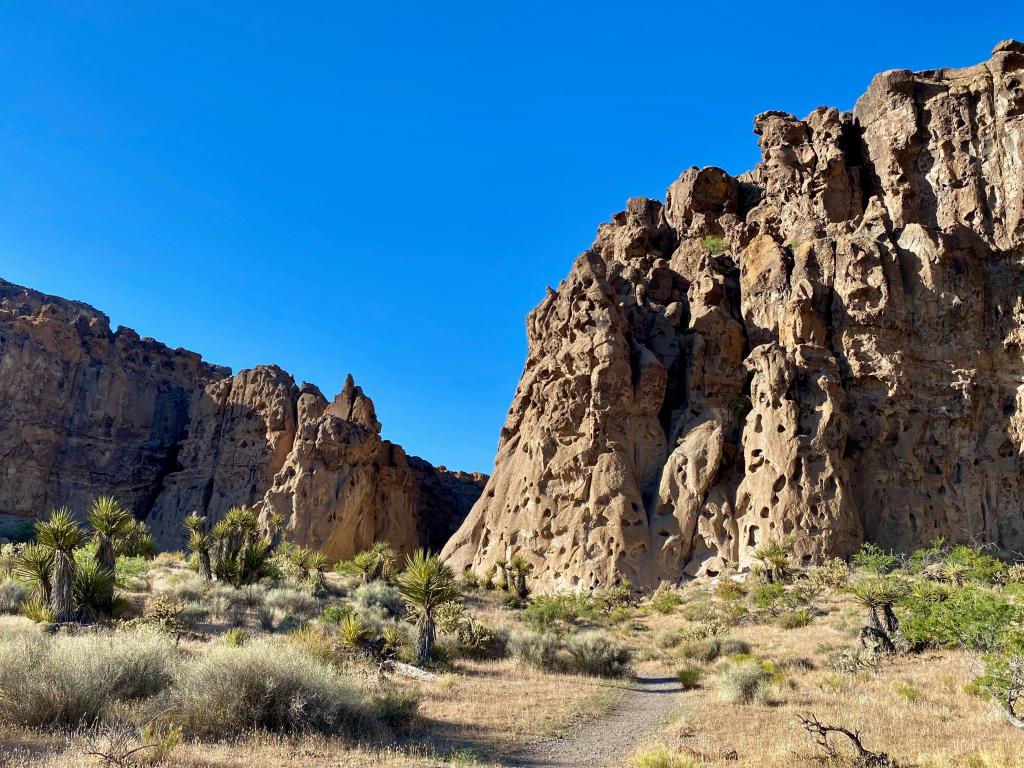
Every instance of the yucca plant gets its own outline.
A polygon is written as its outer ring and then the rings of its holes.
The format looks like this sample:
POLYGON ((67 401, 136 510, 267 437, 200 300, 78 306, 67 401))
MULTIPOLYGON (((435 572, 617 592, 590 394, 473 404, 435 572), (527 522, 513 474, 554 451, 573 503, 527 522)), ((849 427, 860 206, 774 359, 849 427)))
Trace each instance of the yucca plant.
POLYGON ((74 580, 76 565, 73 554, 75 549, 83 544, 87 537, 87 533, 77 522, 65 506, 52 511, 49 520, 36 522, 36 537, 39 544, 51 550, 54 555, 51 601, 51 606, 57 622, 67 622, 73 618, 73 601, 72 588, 74 580))
POLYGON ((508 590, 520 600, 525 600, 529 593, 526 580, 527 576, 532 570, 533 566, 526 561, 521 555, 515 555, 508 565, 509 576, 507 578, 508 590))
POLYGON ((898 579, 891 577, 874 577, 857 583, 850 590, 852 597, 867 609, 869 622, 860 632, 861 645, 865 647, 874 645, 891 654, 896 652, 893 635, 900 626, 892 606, 907 593, 906 585, 898 579))
POLYGON ((102 567, 93 559, 77 563, 72 586, 72 595, 76 613, 80 620, 87 622, 95 622, 101 614, 109 613, 114 591, 114 572, 102 567))
POLYGON ((501 558, 495 561, 495 566, 497 574, 497 579, 494 586, 501 591, 507 589, 508 583, 508 574, 507 570, 508 562, 505 558, 501 558))
POLYGON ((370 637, 370 629, 353 613, 349 613, 339 624, 338 634, 339 640, 342 645, 352 650, 365 652, 367 643, 370 637))
POLYGON ((416 661, 422 665, 432 661, 436 634, 435 613, 441 605, 456 600, 460 595, 452 570, 437 557, 420 550, 407 557, 405 570, 398 576, 398 584, 401 595, 407 604, 418 629, 416 661))
POLYGON ((212 579, 212 570, 210 550, 212 543, 211 537, 204 530, 206 518, 193 512, 184 520, 184 525, 189 534, 187 547, 195 555, 199 576, 208 581, 212 579))
POLYGON ((122 533, 115 539, 114 546, 116 556, 135 557, 152 557, 156 550, 155 541, 147 525, 142 521, 131 517, 127 523, 122 533))
POLYGON ((38 599, 48 606, 52 595, 52 577, 54 562, 54 551, 37 543, 24 545, 19 552, 15 564, 14 571, 19 577, 36 585, 38 599))
MULTIPOLYGON (((128 511, 123 508, 115 498, 108 496, 101 496, 94 501, 88 516, 89 523, 93 529, 93 540, 96 546, 94 557, 98 568, 113 575, 116 565, 115 543, 118 537, 125 533, 133 517, 128 511)), ((109 594, 98 595, 101 602, 97 608, 108 614, 112 608, 113 590, 111 587, 109 594)))
POLYGON ((275 574, 275 569, 272 562, 273 548, 269 539, 261 538, 247 541, 238 557, 238 572, 235 586, 240 586, 244 584, 252 584, 275 574))
POLYGON ((372 557, 372 568, 370 574, 370 581, 389 578, 392 574, 398 559, 397 553, 390 545, 385 542, 378 542, 373 545, 369 551, 372 557))
POLYGON ((322 593, 326 591, 326 584, 325 569, 327 565, 327 558, 325 554, 319 551, 309 552, 308 563, 308 567, 312 574, 311 582, 314 594, 322 593))
POLYGON ((762 567, 760 574, 764 583, 785 583, 791 575, 790 562, 790 553, 792 546, 792 542, 789 538, 782 540, 770 540, 756 548, 753 553, 753 557, 762 567))

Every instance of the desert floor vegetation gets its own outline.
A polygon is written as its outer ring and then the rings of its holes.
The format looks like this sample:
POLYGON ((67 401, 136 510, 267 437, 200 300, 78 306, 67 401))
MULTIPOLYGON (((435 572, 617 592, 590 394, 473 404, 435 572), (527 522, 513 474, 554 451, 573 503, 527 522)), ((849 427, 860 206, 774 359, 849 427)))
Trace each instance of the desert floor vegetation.
POLYGON ((903 556, 865 547, 849 564, 836 560, 808 569, 790 561, 785 540, 763 548, 753 570, 641 594, 625 583, 593 594, 531 595, 528 567, 513 561, 488 574, 455 574, 425 552, 401 557, 384 543, 330 569, 320 555, 287 543, 242 508, 215 526, 189 519, 190 553, 152 553, 145 536, 106 500, 94 515, 103 530, 75 532, 63 516, 56 519, 59 536, 0 550, 0 764, 16 766, 138 765, 199 766, 410 766, 548 764, 535 745, 588 737, 579 765, 710 766, 872 765, 989 768, 1024 767, 1024 729, 1020 729, 1024 666, 1024 568, 991 558, 982 548, 935 546, 903 556), (604 730, 625 722, 635 731, 602 744, 604 730), (855 743, 831 726, 851 732, 879 763, 855 754, 855 743), (62 584, 56 606, 53 570, 59 558, 62 584), (142 546, 125 549, 122 539, 129 532, 142 546), (632 718, 615 717, 640 701, 632 718))

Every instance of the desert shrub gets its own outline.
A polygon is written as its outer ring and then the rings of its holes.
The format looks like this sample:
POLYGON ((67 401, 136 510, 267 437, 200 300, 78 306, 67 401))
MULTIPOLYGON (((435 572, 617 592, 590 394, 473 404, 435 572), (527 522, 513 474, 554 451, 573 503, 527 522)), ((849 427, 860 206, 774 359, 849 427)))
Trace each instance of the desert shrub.
POLYGON ((580 619, 596 620, 601 618, 601 609, 593 597, 579 593, 569 593, 547 596, 536 596, 523 612, 523 619, 530 627, 539 632, 548 632, 565 628, 560 625, 572 623, 580 619))
POLYGON ((413 721, 417 713, 420 701, 419 694, 412 690, 388 688, 374 696, 370 704, 373 714, 382 722, 389 727, 398 729, 405 728, 413 721))
POLYGON ((771 583, 755 586, 749 594, 751 601, 760 612, 775 617, 796 610, 801 604, 806 602, 806 596, 795 590, 791 590, 780 582, 771 583))
POLYGON ((893 684, 893 691, 899 698, 909 703, 919 703, 924 699, 924 695, 920 689, 908 683, 900 681, 893 684))
POLYGON ((668 751, 664 746, 659 745, 653 747, 640 749, 633 755, 630 764, 633 768, 695 768, 695 764, 690 757, 677 753, 668 751))
POLYGON ((181 617, 185 605, 181 602, 165 596, 161 596, 152 601, 145 611, 144 618, 145 624, 160 631, 165 632, 174 636, 179 636, 188 629, 181 617))
POLYGON ((664 630, 657 633, 654 637, 655 645, 659 648, 666 650, 678 647, 682 643, 683 639, 682 633, 676 630, 664 630))
POLYGON ((149 582, 147 575, 151 563, 139 555, 134 557, 122 556, 116 559, 115 572, 116 585, 118 589, 136 592, 146 591, 149 587, 149 582))
POLYGON ((721 653, 721 647, 720 640, 716 638, 707 638, 699 640, 694 640, 684 643, 680 646, 678 654, 682 658, 708 663, 718 658, 721 653))
POLYGON ((248 642, 249 638, 247 633, 243 628, 235 627, 226 631, 224 635, 224 644, 230 647, 237 648, 244 646, 248 642))
POLYGON ((845 561, 839 558, 832 558, 808 570, 808 580, 816 590, 832 589, 837 590, 843 589, 848 585, 851 574, 851 568, 845 561))
POLYGON ((308 731, 355 734, 372 721, 367 706, 357 688, 327 664, 304 653, 295 653, 295 645, 285 646, 262 639, 239 649, 216 647, 196 658, 185 667, 173 693, 175 709, 187 734, 226 739, 256 729, 287 733, 308 731))
POLYGON ((34 622, 42 624, 54 623, 56 617, 54 612, 49 603, 36 595, 24 601, 21 606, 21 611, 22 615, 34 622))
POLYGON ((582 632, 568 637, 564 643, 571 659, 570 669, 576 673, 594 676, 611 678, 624 676, 629 673, 631 655, 628 649, 599 632, 582 632))
POLYGON ((726 243, 723 237, 714 235, 708 235, 702 238, 702 243, 707 250, 713 255, 720 255, 724 253, 726 249, 726 243))
POLYGON ((156 551, 155 542, 146 524, 142 520, 131 519, 114 542, 115 554, 119 557, 152 557, 156 551))
POLYGON ((895 569, 900 564, 900 558, 890 551, 888 552, 873 543, 864 543, 852 559, 853 564, 858 568, 877 574, 885 574, 895 569))
POLYGON ((508 640, 506 633, 497 631, 489 626, 467 617, 460 624, 456 630, 455 634, 458 641, 458 648, 460 655, 478 659, 496 659, 506 657, 508 640))
POLYGON ((353 595, 356 604, 361 607, 371 609, 376 607, 382 609, 389 618, 401 618, 405 612, 405 604, 399 591, 394 587, 381 580, 377 580, 360 585, 355 591, 353 595))
POLYGON ((185 626, 191 627, 198 623, 206 621, 210 613, 208 606, 198 602, 188 602, 186 603, 176 603, 181 606, 178 617, 185 626))
POLYGON ((0 613, 12 614, 20 612, 22 605, 30 596, 34 592, 27 586, 18 580, 7 578, 0 585, 0 613))
POLYGON ((11 722, 31 727, 50 726, 77 727, 95 722, 119 703, 146 699, 161 693, 171 685, 178 660, 171 641, 159 633, 135 631, 111 634, 51 635, 27 632, 0 638, 0 716, 11 722))
POLYGON ((795 610, 784 613, 778 618, 777 623, 780 628, 787 629, 792 629, 806 626, 812 622, 812 615, 810 610, 806 608, 800 608, 795 610))
POLYGON ((0 537, 15 543, 24 543, 32 541, 35 537, 36 532, 34 525, 31 521, 23 520, 13 520, 9 519, 0 521, 0 537))
POLYGON ((264 604, 269 608, 287 615, 309 617, 315 615, 319 609, 319 601, 306 589, 290 587, 279 587, 269 590, 266 594, 264 604))
POLYGON ((719 645, 720 651, 723 655, 730 656, 750 653, 751 647, 749 643, 741 639, 729 637, 725 637, 720 640, 719 645))
POLYGON ((910 597, 904 600, 900 635, 912 649, 961 647, 973 650, 992 650, 1014 621, 1019 621, 1024 615, 1024 610, 1001 597, 985 590, 968 587, 956 590, 946 599, 939 601, 924 601, 910 597))
POLYGON ((677 672, 677 678, 683 690, 692 690, 699 687, 702 673, 698 667, 692 666, 686 666, 677 672))
POLYGON ((677 592, 669 590, 664 590, 657 593, 653 596, 650 602, 651 608, 661 614, 667 615, 673 612, 682 603, 682 599, 677 592))
POLYGON ((1005 583, 1008 585, 1019 585, 1024 584, 1024 563, 1016 563, 1008 566, 1005 576, 1005 583))
POLYGON ((1018 627, 1006 633, 1002 639, 997 650, 985 656, 984 673, 974 682, 974 686, 979 694, 987 696, 997 703, 1010 720, 1017 725, 1024 723, 1024 628, 1018 627))
POLYGON ((508 650, 513 657, 541 669, 552 670, 557 666, 560 644, 558 638, 554 634, 528 631, 516 631, 511 634, 508 643, 508 650))
POLYGON ((167 572, 153 575, 153 594, 158 595, 164 595, 183 602, 198 601, 202 598, 208 584, 199 576, 191 571, 183 570, 167 572))
POLYGON ((353 613, 353 608, 347 604, 339 605, 328 605, 324 607, 319 620, 325 623, 339 625, 345 618, 353 613))
POLYGON ((306 655, 324 664, 331 664, 340 660, 340 653, 341 647, 346 641, 340 634, 336 635, 318 627, 307 625, 290 632, 287 637, 289 643, 293 644, 306 655))
POLYGON ((714 596, 725 602, 731 602, 741 599, 745 594, 744 586, 740 583, 730 578, 721 578, 716 585, 713 592, 714 596))
POLYGON ((750 657, 739 657, 722 669, 718 681, 718 692, 723 700, 736 704, 747 704, 754 701, 767 702, 770 686, 778 679, 778 674, 770 662, 750 657))
POLYGON ((985 554, 972 547, 961 545, 954 548, 942 559, 947 568, 956 569, 961 575, 963 580, 968 580, 991 584, 1001 583, 1005 581, 1009 568, 1007 564, 994 557, 985 554))
POLYGON ((826 649, 822 649, 826 657, 824 662, 827 667, 838 673, 853 674, 859 671, 876 667, 879 661, 879 655, 876 650, 869 648, 838 647, 830 647, 826 649))

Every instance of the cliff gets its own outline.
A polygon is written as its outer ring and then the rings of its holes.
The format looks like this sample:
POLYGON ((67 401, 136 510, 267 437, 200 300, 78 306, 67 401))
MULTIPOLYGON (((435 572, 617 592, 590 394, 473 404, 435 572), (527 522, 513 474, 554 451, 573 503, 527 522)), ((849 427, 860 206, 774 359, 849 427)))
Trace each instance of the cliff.
POLYGON ((350 378, 331 404, 312 384, 297 385, 291 376, 276 366, 261 366, 232 375, 230 369, 206 364, 193 352, 172 349, 123 327, 112 332, 107 316, 85 304, 50 296, 0 280, 0 513, 27 518, 43 517, 53 506, 68 505, 81 515, 100 494, 113 494, 149 523, 161 547, 183 546, 182 521, 192 510, 216 519, 234 504, 251 504, 264 513, 282 513, 292 540, 321 549, 333 559, 345 558, 381 539, 406 552, 422 545, 438 549, 465 516, 486 478, 438 469, 382 439, 373 403, 350 378))
POLYGON ((763 161, 738 179, 717 168, 689 169, 668 189, 665 202, 637 198, 599 230, 594 244, 576 260, 567 278, 527 318, 528 360, 501 436, 494 473, 466 521, 443 551, 452 566, 485 569, 500 559, 520 554, 533 564, 535 585, 542 590, 591 588, 627 577, 642 586, 749 564, 754 547, 769 539, 793 536, 796 556, 806 563, 851 552, 866 539, 897 550, 917 547, 941 536, 990 542, 1003 551, 1024 551, 1024 503, 1021 449, 1024 438, 1024 85, 1024 44, 1008 41, 997 46, 990 61, 967 69, 887 72, 877 76, 851 113, 820 107, 804 119, 773 111, 754 119, 763 161))

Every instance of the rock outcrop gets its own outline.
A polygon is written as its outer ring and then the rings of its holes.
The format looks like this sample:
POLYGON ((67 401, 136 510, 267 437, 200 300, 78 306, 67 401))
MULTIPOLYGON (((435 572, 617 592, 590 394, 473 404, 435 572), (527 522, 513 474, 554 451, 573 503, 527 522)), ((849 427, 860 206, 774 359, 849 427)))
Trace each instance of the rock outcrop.
POLYGON ((122 327, 111 333, 108 317, 89 306, 0 282, 0 514, 32 518, 65 503, 81 514, 98 494, 113 494, 149 523, 161 547, 180 547, 183 543, 182 521, 192 510, 216 520, 232 505, 251 504, 265 515, 282 514, 291 539, 322 550, 332 559, 345 558, 383 539, 405 552, 424 545, 439 549, 478 497, 486 477, 438 469, 382 438, 373 402, 349 376, 342 391, 330 404, 313 384, 300 385, 277 366, 261 366, 232 375, 230 369, 204 364, 196 353, 171 349, 122 327))
POLYGON ((738 179, 717 168, 689 169, 668 190, 665 203, 632 198, 527 319, 530 353, 501 437, 494 473, 465 523, 443 551, 452 566, 482 569, 518 553, 533 564, 535 586, 542 590, 591 588, 625 578, 646 586, 749 564, 754 547, 769 539, 790 536, 802 562, 851 553, 864 539, 905 550, 941 537, 989 541, 1004 551, 1024 551, 1024 94, 1024 45, 1010 41, 997 46, 990 61, 962 70, 894 71, 877 76, 852 113, 820 107, 803 120, 775 111, 755 119, 763 161, 738 179))

